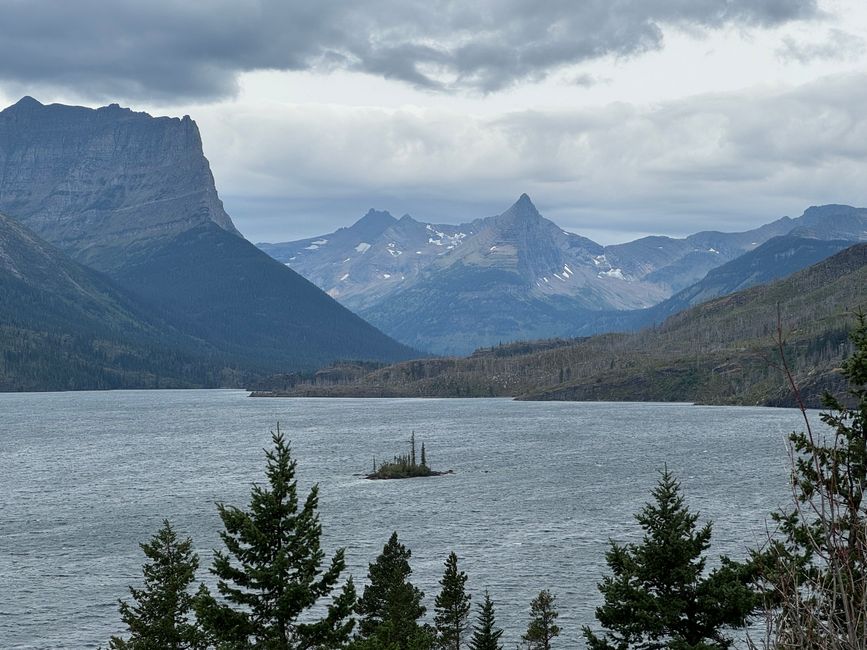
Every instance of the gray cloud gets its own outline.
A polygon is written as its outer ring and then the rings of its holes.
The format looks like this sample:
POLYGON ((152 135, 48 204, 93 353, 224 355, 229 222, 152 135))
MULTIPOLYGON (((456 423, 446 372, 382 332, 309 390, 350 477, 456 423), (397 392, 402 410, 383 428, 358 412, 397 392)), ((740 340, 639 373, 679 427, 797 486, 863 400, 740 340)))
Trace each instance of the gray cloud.
POLYGON ((843 60, 856 58, 865 52, 865 40, 859 36, 839 29, 829 29, 822 41, 803 41, 788 37, 782 38, 782 44, 777 50, 777 54, 785 61, 794 61, 802 64, 806 64, 816 60, 843 60))
POLYGON ((867 112, 867 74, 854 74, 822 80, 788 91, 749 91, 699 96, 646 107, 618 104, 593 109, 527 110, 487 118, 431 109, 395 110, 331 106, 300 106, 268 110, 258 106, 206 107, 197 117, 225 204, 241 230, 255 240, 277 240, 319 234, 347 224, 371 206, 452 224, 501 211, 523 191, 529 192, 545 214, 567 228, 611 243, 639 233, 684 234, 704 229, 742 230, 786 214, 797 215, 809 205, 834 202, 867 205, 867 112))
POLYGON ((608 55, 630 56, 661 47, 665 26, 712 29, 727 25, 770 26, 817 15, 816 0, 546 0, 481 0, 459 3, 448 0, 370 0, 355 3, 341 0, 215 0, 194 3, 187 0, 25 0, 0 0, 0 78, 8 83, 37 84, 67 89, 88 98, 213 99, 234 95, 239 73, 261 69, 302 70, 348 69, 368 72, 430 89, 495 91, 524 79, 540 79, 559 67, 608 55))

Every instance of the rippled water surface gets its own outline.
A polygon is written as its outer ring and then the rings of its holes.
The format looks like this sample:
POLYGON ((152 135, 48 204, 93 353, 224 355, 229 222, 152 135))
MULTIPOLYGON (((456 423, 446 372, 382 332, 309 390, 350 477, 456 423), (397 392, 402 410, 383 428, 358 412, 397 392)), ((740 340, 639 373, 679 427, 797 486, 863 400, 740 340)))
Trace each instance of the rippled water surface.
POLYGON ((448 400, 250 399, 241 391, 132 391, 48 394, 0 394, 0 648, 94 648, 121 631, 115 603, 139 579, 142 557, 137 543, 149 539, 165 516, 193 540, 203 560, 199 578, 209 583, 210 549, 218 545, 219 520, 213 503, 246 505, 251 481, 261 480, 269 431, 278 422, 291 438, 303 488, 320 483, 322 521, 328 549, 345 546, 351 571, 359 582, 393 529, 413 551, 414 580, 432 609, 444 558, 454 549, 477 597, 489 588, 510 648, 525 626, 529 600, 544 587, 557 594, 563 631, 559 648, 580 648, 580 624, 592 623, 607 539, 628 540, 638 534, 632 514, 643 505, 665 462, 682 480, 689 506, 714 520, 714 552, 739 557, 762 536, 767 513, 786 500, 785 434, 801 427, 797 411, 660 404, 540 403, 499 400, 448 400), (454 476, 402 481, 367 481, 359 476, 378 458, 404 450, 411 430, 426 443, 430 463, 437 469, 455 469, 454 476))

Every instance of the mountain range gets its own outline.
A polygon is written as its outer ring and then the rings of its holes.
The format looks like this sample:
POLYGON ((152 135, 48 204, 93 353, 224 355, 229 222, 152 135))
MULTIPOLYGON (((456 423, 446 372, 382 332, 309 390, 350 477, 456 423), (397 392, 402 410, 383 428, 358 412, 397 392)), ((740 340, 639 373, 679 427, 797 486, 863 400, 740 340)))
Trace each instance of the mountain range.
MULTIPOLYGON (((6 238, 20 259, 41 260, 41 282, 28 282, 30 289, 40 291, 39 301, 13 300, 0 303, 0 323, 26 322, 30 331, 61 338, 68 323, 77 322, 93 340, 101 339, 105 330, 95 327, 104 320, 112 327, 122 321, 130 326, 113 329, 116 344, 135 343, 127 337, 148 331, 149 343, 177 348, 189 358, 209 355, 208 367, 239 368, 252 372, 313 369, 339 358, 397 360, 418 354, 389 338, 289 268, 274 261, 242 237, 222 207, 196 124, 189 118, 159 118, 113 105, 98 109, 58 105, 46 106, 27 96, 0 113, 0 205, 6 238), (100 303, 112 316, 101 315, 97 307, 85 309, 92 318, 83 320, 76 284, 89 296, 100 295, 116 304, 100 303), (55 316, 39 326, 42 306, 47 300, 56 307, 55 316), (80 276, 90 284, 69 280, 80 276)), ((30 277, 30 266, 16 262, 0 266, 0 285, 6 289, 30 277)), ((97 387, 84 372, 75 387, 97 387)), ((209 385, 211 380, 200 374, 191 385, 209 385)))
POLYGON ((542 216, 526 194, 502 214, 455 226, 418 222, 408 215, 396 220, 390 213, 371 210, 354 225, 313 238, 278 244, 259 243, 259 248, 294 269, 391 336, 411 346, 439 354, 468 354, 474 349, 509 341, 582 335, 643 327, 703 300, 794 272, 839 250, 844 245, 867 239, 867 210, 840 205, 813 207, 796 219, 785 217, 752 230, 738 233, 700 232, 682 239, 660 236, 645 237, 631 242, 606 246, 565 230, 542 216), (741 264, 753 264, 753 271, 737 281, 714 271, 747 255, 741 264), (769 250, 762 246, 779 237, 769 250))
POLYGON ((661 325, 636 332, 609 333, 576 339, 507 344, 479 350, 468 357, 414 360, 377 368, 348 365, 321 370, 313 379, 272 385, 262 382, 256 394, 300 396, 451 397, 507 396, 533 400, 582 400, 687 401, 713 404, 794 405, 791 389, 782 370, 776 330, 781 329, 786 359, 808 405, 818 407, 822 390, 830 389, 839 395, 844 383, 838 372, 841 360, 853 352, 848 336, 853 323, 852 312, 867 309, 867 244, 856 244, 791 275, 701 303, 667 318, 661 325))
MULTIPOLYGON (((575 337, 602 332, 657 331, 714 299, 783 278, 867 238, 867 210, 840 205, 813 207, 796 219, 785 217, 745 233, 702 232, 682 239, 650 237, 608 247, 564 230, 542 216, 526 194, 502 214, 457 225, 425 223, 372 210, 350 227, 303 241, 255 246, 243 238, 224 209, 195 122, 188 118, 156 118, 113 105, 98 109, 44 104, 27 97, 0 113, 0 390, 250 385, 269 373, 282 373, 288 383, 340 360, 337 368, 314 376, 350 384, 363 375, 401 378, 407 370, 415 380, 450 375, 449 367, 461 360, 419 360, 392 367, 387 364, 424 356, 421 350, 463 354, 480 347, 467 363, 496 367, 502 358, 558 358, 577 345, 575 337)), ((557 383, 533 370, 519 380, 501 369, 494 383, 450 383, 451 394, 513 394, 552 390, 588 369, 575 361, 558 367, 557 383)), ((592 345, 606 345, 632 335, 608 334, 592 345)), ((807 314, 815 318, 824 307, 804 305, 807 314)), ((623 348, 639 360, 644 351, 623 348)))

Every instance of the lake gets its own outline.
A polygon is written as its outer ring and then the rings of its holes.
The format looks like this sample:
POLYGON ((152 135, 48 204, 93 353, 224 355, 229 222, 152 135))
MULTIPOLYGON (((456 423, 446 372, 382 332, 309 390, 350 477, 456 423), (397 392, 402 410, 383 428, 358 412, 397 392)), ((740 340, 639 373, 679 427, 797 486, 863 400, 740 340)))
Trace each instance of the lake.
POLYGON ((640 532, 632 515, 643 505, 665 464, 681 479, 688 505, 714 521, 714 552, 740 558, 763 538, 768 512, 787 501, 786 434, 803 426, 797 410, 634 403, 515 402, 503 399, 252 399, 240 390, 0 394, 0 648, 94 648, 122 630, 116 606, 129 584, 138 584, 143 556, 139 548, 168 516, 181 533, 191 536, 202 560, 198 579, 211 583, 207 568, 221 528, 214 502, 246 506, 251 482, 263 479, 264 449, 277 422, 291 440, 303 495, 314 482, 320 484, 320 511, 326 549, 346 547, 349 567, 360 589, 368 568, 394 529, 412 552, 413 582, 424 591, 430 614, 447 553, 456 551, 476 603, 488 588, 509 649, 526 627, 530 599, 545 587, 556 594, 563 632, 557 647, 580 648, 580 625, 594 625, 593 608, 601 602, 595 585, 606 570, 604 555, 608 540, 635 540, 640 532), (455 475, 400 481, 367 481, 360 476, 378 459, 406 451, 411 431, 425 446, 433 469, 454 469, 455 475))

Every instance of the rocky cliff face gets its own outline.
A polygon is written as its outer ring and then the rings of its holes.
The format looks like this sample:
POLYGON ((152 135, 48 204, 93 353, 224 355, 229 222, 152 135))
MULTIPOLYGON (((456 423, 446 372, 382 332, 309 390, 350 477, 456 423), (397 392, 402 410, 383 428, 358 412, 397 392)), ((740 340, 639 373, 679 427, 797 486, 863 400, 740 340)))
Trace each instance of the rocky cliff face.
POLYGON ((159 118, 113 105, 97 109, 59 105, 43 105, 28 96, 0 113, 0 209, 76 259, 101 270, 111 270, 123 261, 124 251, 159 238, 168 238, 209 221, 225 230, 238 235, 218 196, 197 126, 190 118, 159 118))

